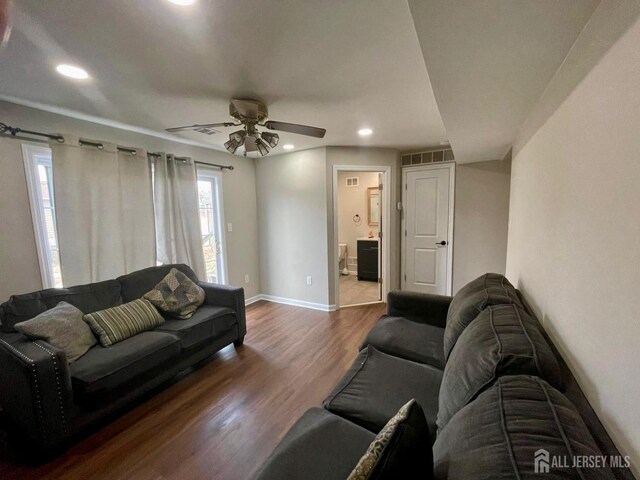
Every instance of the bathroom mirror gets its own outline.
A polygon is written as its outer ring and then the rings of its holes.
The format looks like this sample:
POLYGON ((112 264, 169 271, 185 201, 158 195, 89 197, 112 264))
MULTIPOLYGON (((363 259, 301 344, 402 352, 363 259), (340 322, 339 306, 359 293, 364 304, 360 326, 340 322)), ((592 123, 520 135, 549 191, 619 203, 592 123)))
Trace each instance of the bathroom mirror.
POLYGON ((368 226, 379 226, 379 189, 376 187, 369 187, 367 190, 367 198, 368 220, 368 226))

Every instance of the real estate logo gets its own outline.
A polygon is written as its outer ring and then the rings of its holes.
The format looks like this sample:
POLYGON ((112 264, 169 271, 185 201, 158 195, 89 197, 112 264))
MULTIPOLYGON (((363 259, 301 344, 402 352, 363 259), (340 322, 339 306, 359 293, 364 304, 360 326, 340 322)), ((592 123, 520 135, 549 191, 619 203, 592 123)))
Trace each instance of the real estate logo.
POLYGON ((549 473, 551 468, 556 469, 581 469, 585 468, 589 469, 608 468, 630 468, 631 461, 629 456, 613 455, 579 455, 569 456, 555 455, 551 456, 548 450, 542 448, 535 451, 534 456, 534 473, 538 474, 549 473))
POLYGON ((535 452, 534 457, 534 473, 549 473, 550 463, 550 457, 549 452, 545 449, 540 449, 535 452))

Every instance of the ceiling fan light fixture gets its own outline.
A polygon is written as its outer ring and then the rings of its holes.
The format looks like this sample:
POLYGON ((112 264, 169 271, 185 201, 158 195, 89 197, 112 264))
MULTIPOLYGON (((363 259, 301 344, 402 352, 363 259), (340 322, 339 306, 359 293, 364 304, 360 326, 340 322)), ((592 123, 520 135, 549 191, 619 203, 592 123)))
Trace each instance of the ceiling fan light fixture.
POLYGON ((270 146, 270 147, 274 148, 278 145, 279 141, 279 135, 274 133, 268 132, 262 132, 261 135, 262 140, 266 141, 270 146))
POLYGON ((256 138, 255 141, 256 146, 259 152, 262 156, 264 156, 269 153, 270 150, 266 142, 261 138, 256 138))
POLYGON ((363 128, 359 130, 358 133, 361 136, 368 136, 372 134, 373 132, 373 130, 369 128, 363 128))
POLYGON ((231 138, 230 140, 224 143, 224 145, 226 149, 229 153, 234 154, 235 152, 241 144, 239 140, 235 138, 231 138))
POLYGON ((247 133, 243 130, 237 130, 239 131, 234 132, 229 135, 230 140, 234 139, 240 143, 238 144, 242 144, 247 133))

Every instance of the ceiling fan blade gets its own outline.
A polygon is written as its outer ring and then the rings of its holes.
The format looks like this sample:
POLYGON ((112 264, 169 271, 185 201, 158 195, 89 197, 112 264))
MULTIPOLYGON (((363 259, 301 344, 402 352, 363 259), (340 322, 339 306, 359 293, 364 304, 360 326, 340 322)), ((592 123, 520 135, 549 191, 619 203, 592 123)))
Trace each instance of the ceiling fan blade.
POLYGON ((326 129, 303 125, 269 120, 270 121, 265 122, 264 126, 269 129, 274 130, 292 133, 314 137, 319 138, 323 138, 326 133, 326 129))
MULTIPOLYGON (((217 127, 227 127, 236 126, 237 124, 230 122, 219 122, 221 123, 203 124, 197 124, 188 126, 184 126, 169 128, 165 129, 165 131, 170 132, 193 131, 208 130, 214 129, 217 127)), ((211 133, 217 133, 216 131, 211 133)))
POLYGON ((245 152, 250 153, 250 152, 254 152, 258 150, 255 140, 256 140, 255 137, 249 136, 247 136, 244 141, 245 152))

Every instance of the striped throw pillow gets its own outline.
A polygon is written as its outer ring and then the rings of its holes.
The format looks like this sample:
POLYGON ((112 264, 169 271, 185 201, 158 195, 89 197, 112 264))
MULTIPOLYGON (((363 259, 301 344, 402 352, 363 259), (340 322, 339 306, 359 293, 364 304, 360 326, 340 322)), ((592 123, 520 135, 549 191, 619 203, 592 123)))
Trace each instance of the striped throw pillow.
POLYGON ((118 306, 84 315, 83 320, 87 322, 103 347, 107 347, 133 336, 144 331, 151 330, 164 323, 164 319, 153 305, 147 299, 138 299, 118 306))

